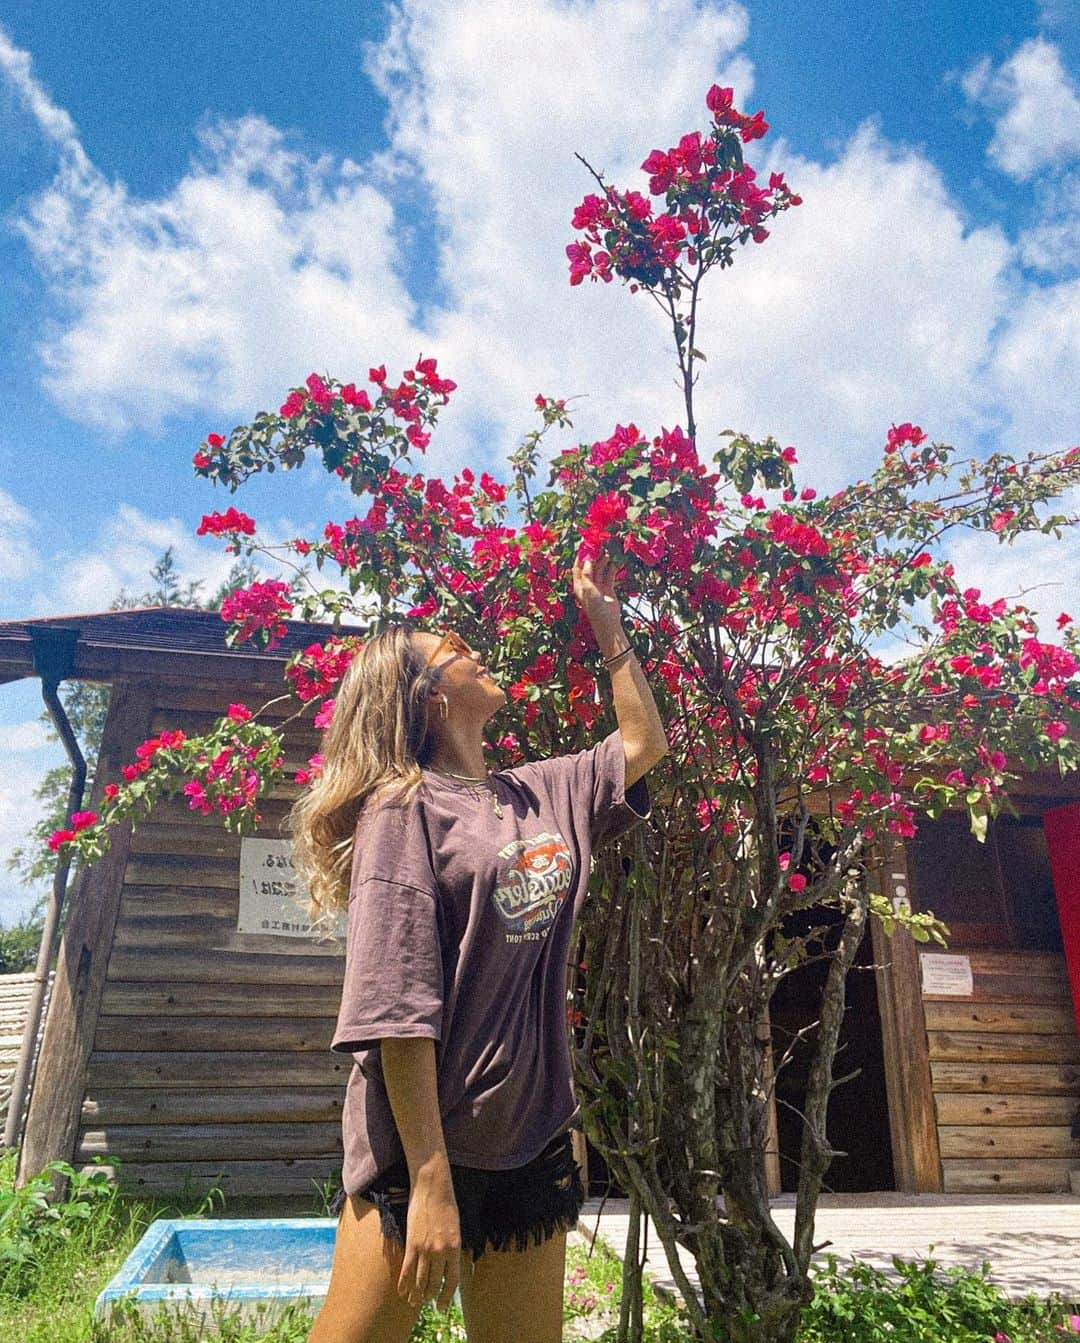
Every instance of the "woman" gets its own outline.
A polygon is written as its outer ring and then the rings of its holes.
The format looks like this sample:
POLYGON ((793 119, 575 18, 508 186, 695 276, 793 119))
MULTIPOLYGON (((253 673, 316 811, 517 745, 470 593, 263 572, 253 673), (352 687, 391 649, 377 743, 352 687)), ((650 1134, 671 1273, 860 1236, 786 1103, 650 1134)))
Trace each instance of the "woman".
POLYGON ((556 1343, 561 1339, 566 1232, 575 1225, 585 1196, 568 1132, 579 1116, 571 1079, 566 1017, 566 974, 572 926, 584 900, 593 848, 652 813, 644 774, 669 749, 656 705, 623 631, 607 556, 573 569, 574 595, 588 617, 610 674, 619 728, 588 750, 489 773, 483 755, 483 728, 507 698, 468 645, 452 631, 440 637, 401 621, 370 637, 353 660, 339 688, 319 779, 293 812, 296 859, 314 898, 330 908, 348 902, 346 965, 340 1011, 331 1049, 354 1056, 343 1109, 343 1186, 330 1212, 340 1211, 329 1291, 307 1343, 406 1343, 426 1298, 445 1311, 459 1285, 469 1343, 556 1343))

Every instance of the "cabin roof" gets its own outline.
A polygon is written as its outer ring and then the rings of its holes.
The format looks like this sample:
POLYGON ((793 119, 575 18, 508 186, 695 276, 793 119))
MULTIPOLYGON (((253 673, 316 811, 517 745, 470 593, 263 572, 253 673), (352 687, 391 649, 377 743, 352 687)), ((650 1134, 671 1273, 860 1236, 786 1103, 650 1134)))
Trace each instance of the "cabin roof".
POLYGON ((332 624, 285 620, 286 634, 274 648, 264 651, 247 642, 231 648, 225 642, 226 626, 219 612, 172 606, 154 606, 0 622, 0 683, 35 676, 34 641, 39 632, 74 630, 74 657, 70 679, 108 681, 133 676, 157 676, 213 683, 238 680, 274 682, 280 679, 283 665, 292 654, 317 641, 321 642, 334 632, 332 624))

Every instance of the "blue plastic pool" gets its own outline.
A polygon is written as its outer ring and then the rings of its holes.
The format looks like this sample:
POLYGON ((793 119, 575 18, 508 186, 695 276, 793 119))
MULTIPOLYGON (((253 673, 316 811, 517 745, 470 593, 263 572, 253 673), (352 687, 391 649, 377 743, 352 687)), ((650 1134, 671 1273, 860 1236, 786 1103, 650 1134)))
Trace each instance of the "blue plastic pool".
POLYGON ((330 1276, 337 1223, 335 1218, 298 1218, 206 1219, 155 1219, 96 1301, 93 1316, 107 1323, 113 1319, 115 1301, 128 1296, 139 1313, 149 1319, 161 1309, 199 1319, 205 1328, 213 1329, 210 1301, 215 1297, 226 1303, 225 1313, 270 1326, 288 1305, 302 1300, 313 1315, 324 1302, 330 1276))

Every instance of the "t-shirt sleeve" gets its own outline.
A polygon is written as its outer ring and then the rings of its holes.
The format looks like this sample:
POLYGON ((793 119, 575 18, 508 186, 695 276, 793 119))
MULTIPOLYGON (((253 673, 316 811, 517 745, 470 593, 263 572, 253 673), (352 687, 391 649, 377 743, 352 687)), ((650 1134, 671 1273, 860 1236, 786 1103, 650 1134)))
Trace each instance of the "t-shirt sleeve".
POLYGON ((387 805, 362 818, 357 827, 347 919, 345 972, 338 1020, 330 1048, 335 1052, 352 1053, 374 1047, 384 1036, 441 1039, 444 993, 440 905, 417 797, 403 806, 387 805))
POLYGON ((617 837, 651 815, 652 806, 645 775, 640 777, 629 789, 625 788, 625 747, 621 729, 617 728, 593 746, 578 752, 552 757, 520 767, 525 778, 525 771, 534 772, 532 777, 550 787, 569 788, 573 815, 589 817, 591 848, 617 837))

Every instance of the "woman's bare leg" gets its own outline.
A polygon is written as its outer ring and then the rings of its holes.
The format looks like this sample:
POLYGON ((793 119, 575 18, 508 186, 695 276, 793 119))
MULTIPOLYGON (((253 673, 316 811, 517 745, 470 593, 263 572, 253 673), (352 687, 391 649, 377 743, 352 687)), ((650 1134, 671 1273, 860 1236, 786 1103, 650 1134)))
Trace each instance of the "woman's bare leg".
POLYGON ((399 1295, 397 1287, 405 1252, 382 1235, 378 1208, 370 1201, 353 1194, 347 1197, 339 1215, 330 1283, 327 1296, 308 1336, 307 1343, 406 1343, 422 1308, 399 1295))
POLYGON ((485 1251, 473 1266, 471 1274, 462 1273, 461 1292, 463 1311, 469 1343, 562 1343, 566 1236, 563 1230, 537 1246, 530 1246, 527 1250, 485 1251))

